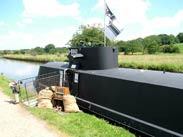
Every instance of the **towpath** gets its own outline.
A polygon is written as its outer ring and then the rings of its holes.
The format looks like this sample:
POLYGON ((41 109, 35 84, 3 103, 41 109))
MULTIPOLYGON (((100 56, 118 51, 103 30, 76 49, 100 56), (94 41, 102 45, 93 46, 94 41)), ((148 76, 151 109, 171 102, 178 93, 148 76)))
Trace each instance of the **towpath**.
POLYGON ((2 92, 0 88, 0 137, 61 137, 66 136, 57 132, 56 129, 52 128, 45 122, 35 117, 27 111, 23 107, 18 104, 16 105, 11 103, 11 99, 2 92))

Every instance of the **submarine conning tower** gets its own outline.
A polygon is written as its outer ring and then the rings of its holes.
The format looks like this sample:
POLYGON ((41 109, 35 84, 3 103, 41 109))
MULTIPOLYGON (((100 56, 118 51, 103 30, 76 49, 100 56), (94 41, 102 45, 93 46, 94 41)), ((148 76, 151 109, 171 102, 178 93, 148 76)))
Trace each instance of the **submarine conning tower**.
POLYGON ((116 68, 118 67, 118 51, 116 47, 112 47, 111 46, 107 47, 79 47, 69 48, 70 51, 68 56, 69 60, 69 68, 84 70, 102 70, 116 68))

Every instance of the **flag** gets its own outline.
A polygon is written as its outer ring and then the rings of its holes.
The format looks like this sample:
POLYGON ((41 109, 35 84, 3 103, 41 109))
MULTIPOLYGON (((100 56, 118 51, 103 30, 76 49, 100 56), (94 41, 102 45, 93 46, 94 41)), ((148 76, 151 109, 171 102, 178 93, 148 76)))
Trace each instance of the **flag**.
POLYGON ((120 25, 116 18, 116 17, 109 8, 107 4, 105 2, 105 14, 108 18, 108 22, 106 23, 105 32, 106 37, 110 39, 111 40, 113 40, 121 33, 122 29, 120 29, 120 25))
POLYGON ((115 16, 111 11, 106 3, 105 4, 106 9, 104 10, 106 10, 105 13, 111 20, 115 20, 117 18, 115 16))

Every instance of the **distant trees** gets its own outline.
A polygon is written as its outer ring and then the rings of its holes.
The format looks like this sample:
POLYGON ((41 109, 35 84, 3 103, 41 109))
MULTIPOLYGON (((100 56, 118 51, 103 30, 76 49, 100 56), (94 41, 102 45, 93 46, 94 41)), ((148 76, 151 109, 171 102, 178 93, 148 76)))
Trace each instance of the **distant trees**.
POLYGON ((10 54, 13 53, 9 50, 2 50, 1 53, 3 55, 10 54))
POLYGON ((53 44, 49 44, 45 46, 44 50, 47 54, 48 53, 52 54, 56 52, 55 45, 53 44))
POLYGON ((161 34, 157 36, 159 36, 160 37, 161 41, 161 45, 167 45, 174 44, 179 42, 179 39, 173 35, 161 34))
POLYGON ((137 52, 142 52, 143 51, 143 47, 141 39, 136 39, 138 40, 133 40, 125 42, 124 41, 120 41, 115 44, 116 46, 120 44, 122 45, 119 47, 119 50, 124 52, 126 54, 131 54, 129 53, 133 54, 137 52))
POLYGON ((9 54, 30 54, 34 56, 38 55, 47 54, 54 54, 67 53, 68 51, 68 49, 64 47, 55 47, 54 44, 50 44, 46 45, 43 49, 42 47, 38 47, 30 49, 13 50, 4 50, 0 51, 1 56, 2 55, 9 54))
POLYGON ((151 35, 144 38, 145 39, 139 38, 134 40, 126 41, 119 41, 114 45, 118 46, 119 51, 124 52, 124 54, 134 54, 136 52, 142 52, 144 54, 146 53, 151 54, 155 54, 155 53, 160 51, 166 53, 180 53, 180 49, 172 44, 175 44, 181 42, 183 42, 183 33, 179 33, 177 36, 164 34, 156 35, 151 35))
POLYGON ((45 49, 41 47, 37 47, 32 50, 37 54, 42 55, 40 54, 44 54, 45 49))
POLYGON ((55 45, 53 44, 49 44, 47 45, 43 48, 41 47, 37 47, 30 50, 29 49, 29 54, 36 55, 48 54, 52 54, 67 53, 68 51, 68 49, 64 47, 63 48, 59 47, 55 47, 55 45))
POLYGON ((183 31, 181 34, 180 32, 177 36, 178 39, 180 43, 183 43, 183 31))

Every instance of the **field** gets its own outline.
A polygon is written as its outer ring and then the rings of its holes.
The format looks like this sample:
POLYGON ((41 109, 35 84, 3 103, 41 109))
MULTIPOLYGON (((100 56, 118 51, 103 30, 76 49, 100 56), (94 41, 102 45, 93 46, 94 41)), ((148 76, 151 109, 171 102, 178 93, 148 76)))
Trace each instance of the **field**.
POLYGON ((146 55, 123 55, 121 52, 118 57, 119 59, 119 66, 122 67, 142 69, 159 70, 174 72, 183 72, 183 54, 164 54, 146 55))
MULTIPOLYGON (((57 129, 62 133, 64 133, 63 132, 67 134, 71 137, 119 137, 134 137, 136 136, 130 133, 130 132, 126 130, 121 127, 115 126, 110 124, 106 121, 102 119, 97 118, 96 116, 84 113, 83 112, 79 113, 61 114, 53 112, 53 110, 49 109, 40 109, 36 107, 26 107, 31 113, 44 120, 53 126, 57 129)), ((8 86, 8 81, 10 80, 3 76, 0 76, 0 91, 3 91, 10 96, 12 96, 11 90, 8 86)), ((22 96, 25 96, 25 94, 22 94, 22 96)))

